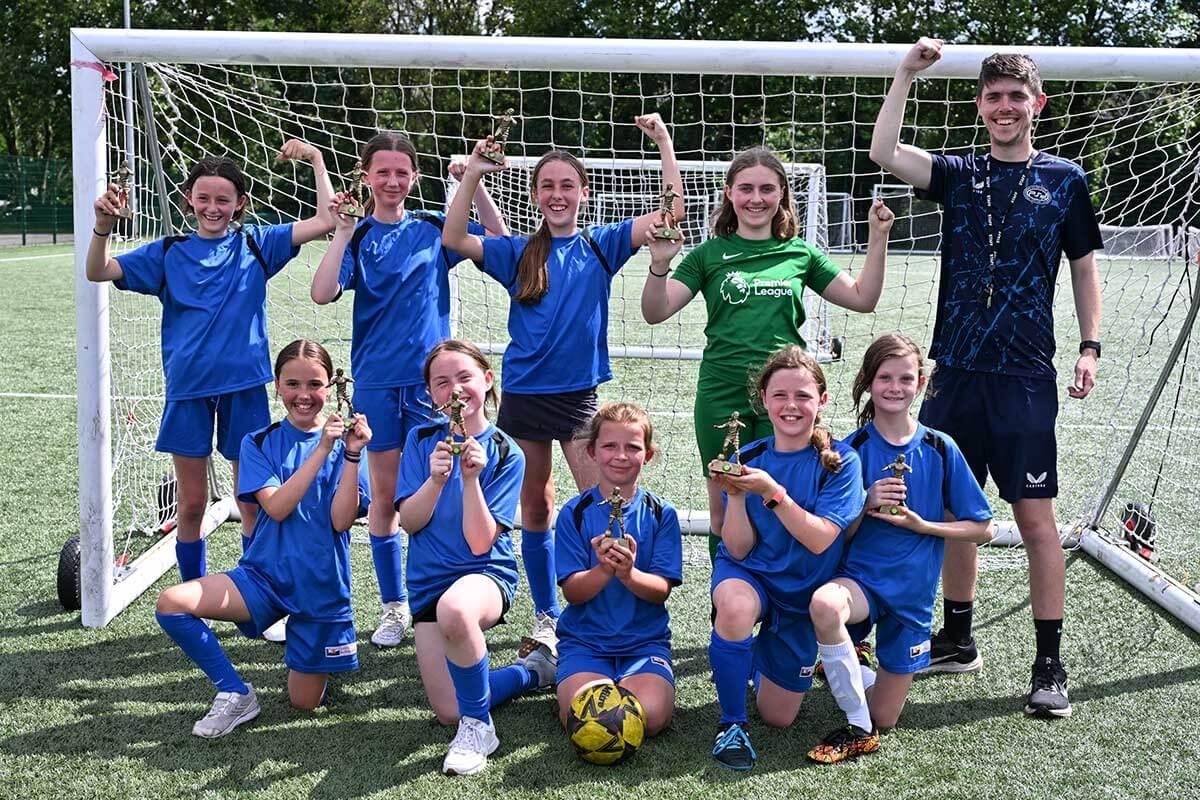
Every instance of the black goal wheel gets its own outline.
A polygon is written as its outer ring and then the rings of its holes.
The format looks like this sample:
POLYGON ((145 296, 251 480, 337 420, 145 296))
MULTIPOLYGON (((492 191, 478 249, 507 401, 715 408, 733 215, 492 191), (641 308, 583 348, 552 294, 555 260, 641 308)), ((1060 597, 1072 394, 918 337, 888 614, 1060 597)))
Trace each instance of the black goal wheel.
POLYGON ((834 337, 831 341, 831 359, 834 361, 840 361, 843 356, 845 341, 844 337, 834 337))
POLYGON ((81 609, 81 586, 80 581, 81 555, 80 536, 74 535, 67 539, 60 552, 57 574, 57 592, 60 603, 65 610, 72 611, 81 609))

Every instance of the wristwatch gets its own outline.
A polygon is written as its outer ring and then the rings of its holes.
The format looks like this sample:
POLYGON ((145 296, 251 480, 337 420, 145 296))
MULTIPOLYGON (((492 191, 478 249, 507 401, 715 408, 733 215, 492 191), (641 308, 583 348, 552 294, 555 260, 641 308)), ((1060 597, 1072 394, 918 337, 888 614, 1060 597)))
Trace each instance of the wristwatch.
POLYGON ((788 496, 785 488, 780 487, 776 493, 771 497, 764 501, 764 506, 768 509, 774 509, 788 496))
POLYGON ((1101 358, 1101 342, 1094 340, 1084 340, 1080 342, 1079 349, 1080 354, 1089 349, 1093 350, 1097 359, 1101 358))

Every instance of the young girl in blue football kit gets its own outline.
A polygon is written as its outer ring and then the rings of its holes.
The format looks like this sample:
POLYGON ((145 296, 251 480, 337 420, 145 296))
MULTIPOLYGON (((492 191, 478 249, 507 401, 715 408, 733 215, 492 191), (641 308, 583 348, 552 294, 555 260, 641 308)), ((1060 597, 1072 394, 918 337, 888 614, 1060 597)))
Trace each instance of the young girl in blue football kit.
POLYGON ((835 578, 813 593, 810 611, 824 669, 832 694, 849 721, 807 754, 813 761, 832 763, 879 749, 878 728, 892 728, 899 718, 914 674, 929 664, 931 624, 946 540, 985 543, 990 537, 991 509, 956 443, 947 435, 924 426, 910 416, 910 407, 926 382, 921 350, 908 336, 885 333, 868 347, 852 390, 857 408, 867 398, 858 415, 861 428, 845 440, 859 455, 868 492, 864 513, 852 527, 845 559, 835 578), (861 640, 874 625, 877 629, 878 679, 860 669, 850 630, 861 640), (869 705, 865 691, 873 681, 869 705), (954 521, 945 522, 948 510, 954 521))
MULTIPOLYGON (((96 222, 87 256, 86 273, 89 281, 112 281, 117 288, 158 297, 162 305, 162 359, 166 382, 166 401, 156 445, 158 451, 172 454, 177 485, 177 558, 182 579, 188 580, 206 575, 205 543, 199 530, 209 496, 207 460, 212 450, 215 417, 218 451, 232 463, 236 484, 240 443, 245 435, 271 421, 265 385, 272 379, 266 322, 266 283, 298 254, 300 245, 326 235, 334 226, 327 208, 333 190, 318 148, 295 139, 285 143, 278 157, 310 162, 317 187, 317 215, 294 223, 266 226, 236 224, 246 212, 248 181, 236 164, 226 158, 206 157, 195 165, 182 186, 184 207, 195 216, 196 230, 188 235, 165 237, 112 259, 108 246, 121 203, 115 183, 95 203, 96 222)), ((253 504, 241 504, 243 536, 251 535, 255 511, 253 504)))
POLYGON ((242 680, 203 618, 234 621, 243 633, 253 638, 286 616, 288 633, 284 659, 289 668, 288 693, 293 706, 310 710, 321 704, 329 674, 357 669, 357 646, 351 606, 349 530, 369 500, 368 487, 358 468, 371 432, 364 415, 345 422, 339 415, 322 415, 334 370, 328 353, 316 341, 296 340, 280 351, 275 364, 275 388, 287 413, 286 418, 245 436, 240 447, 239 500, 255 506, 254 535, 236 569, 175 585, 159 594, 155 616, 163 629, 213 682, 219 691, 208 714, 194 724, 193 735, 218 738, 259 715, 260 708, 253 686, 242 680))
MULTIPOLYGON (((496 146, 490 137, 478 143, 468 161, 460 190, 448 210, 443 240, 447 246, 470 257, 507 290, 511 298, 507 328, 512 339, 503 356, 504 390, 497 424, 515 438, 528 458, 521 496, 522 523, 521 550, 536 612, 533 630, 519 651, 524 656, 540 643, 556 648, 555 625, 560 612, 555 586, 554 545, 550 528, 554 505, 554 488, 551 474, 553 441, 558 441, 580 492, 596 483, 594 467, 587 460, 578 434, 597 411, 597 385, 612 379, 607 347, 608 303, 613 278, 642 243, 661 214, 654 212, 618 223, 579 229, 578 215, 589 194, 588 176, 580 160, 556 149, 542 156, 531 175, 531 196, 543 219, 535 235, 480 239, 466 229, 469 199, 485 173, 505 169, 482 156, 496 146)), ((660 151, 664 185, 683 186, 668 129, 657 113, 635 117, 635 124, 655 141, 660 151)), ((673 200, 676 219, 683 218, 682 196, 673 200)))
POLYGON ((482 771, 499 743, 489 709, 523 692, 554 683, 554 667, 544 646, 517 664, 491 671, 484 632, 502 621, 516 591, 518 572, 511 537, 524 467, 524 455, 513 440, 488 420, 486 405, 495 402, 494 377, 487 360, 473 344, 449 339, 431 349, 422 370, 433 404, 440 407, 459 393, 466 439, 444 419, 418 426, 409 433, 403 449, 394 502, 410 539, 407 572, 418 666, 429 703, 441 724, 459 726, 442 766, 446 774, 470 775, 482 771))
POLYGON ((746 682, 755 674, 759 715, 769 726, 786 727, 793 722, 810 685, 818 647, 808 611, 812 591, 833 577, 844 548, 843 530, 860 515, 866 495, 856 452, 815 426, 828 399, 824 374, 815 360, 795 344, 770 355, 757 380, 758 399, 772 424, 773 434, 739 450, 742 473, 724 471, 725 461, 713 459, 709 469, 725 496, 725 517, 711 581, 715 621, 709 652, 722 715, 712 754, 721 765, 733 769, 750 769, 757 758, 747 731, 746 682), (754 626, 761 622, 759 634, 753 637, 754 626))
POLYGON ((620 402, 603 404, 586 431, 587 452, 599 466, 599 483, 566 503, 559 515, 555 537, 558 580, 568 604, 557 626, 559 653, 557 680, 559 715, 565 725, 573 698, 584 688, 599 683, 618 683, 637 696, 645 711, 647 733, 654 736, 671 722, 675 696, 669 618, 665 603, 673 588, 682 582, 682 545, 678 515, 672 505, 637 485, 642 467, 656 455, 649 416, 634 403, 620 402), (613 520, 610 499, 615 488, 627 502, 622 510, 623 532, 613 520))
MULTIPOLYGON (((345 291, 354 291, 351 361, 355 405, 375 423, 369 470, 374 497, 389 498, 395 487, 402 446, 410 430, 432 419, 432 411, 419 368, 432 346, 449 337, 449 271, 465 257, 441 244, 441 213, 405 210, 405 201, 421 176, 416 148, 405 135, 384 131, 369 139, 361 154, 364 184, 370 189, 366 218, 359 220, 337 212, 348 196, 341 193, 332 200, 329 212, 337 218, 336 233, 312 280, 311 298, 320 305, 338 300, 345 291)), ((403 582, 402 554, 395 510, 383 501, 371 507, 368 517, 372 554, 383 606, 381 620, 371 639, 378 647, 398 646, 411 622, 407 592, 403 582)), ((484 225, 470 224, 471 233, 507 234, 507 229, 486 191, 481 187, 473 195, 484 225)))

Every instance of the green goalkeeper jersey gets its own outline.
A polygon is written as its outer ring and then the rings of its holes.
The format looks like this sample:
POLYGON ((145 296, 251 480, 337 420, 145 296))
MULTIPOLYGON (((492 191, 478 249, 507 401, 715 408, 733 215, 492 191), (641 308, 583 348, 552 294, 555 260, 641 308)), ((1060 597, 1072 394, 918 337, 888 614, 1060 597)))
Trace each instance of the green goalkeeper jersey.
POLYGON ((694 292, 702 292, 707 306, 706 343, 700 377, 745 384, 748 368, 758 368, 772 352, 788 344, 806 345, 799 331, 806 318, 802 295, 806 286, 818 293, 823 292, 840 271, 823 253, 797 237, 783 242, 776 239, 748 240, 734 234, 707 240, 687 254, 673 277, 694 292))

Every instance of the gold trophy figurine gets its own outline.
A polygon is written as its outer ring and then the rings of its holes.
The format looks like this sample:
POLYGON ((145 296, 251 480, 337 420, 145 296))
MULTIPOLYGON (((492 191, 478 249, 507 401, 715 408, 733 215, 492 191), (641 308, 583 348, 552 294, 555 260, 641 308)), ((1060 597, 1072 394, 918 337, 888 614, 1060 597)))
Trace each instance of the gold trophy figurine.
MULTIPOLYGON (((891 471, 891 477, 903 479, 905 474, 912 471, 911 466, 906 463, 906 457, 902 454, 898 454, 893 463, 887 465, 882 469, 885 472, 891 471)), ((892 505, 880 509, 881 511, 885 510, 892 515, 899 515, 901 506, 905 505, 902 500, 898 505, 892 505)))
POLYGON ((118 204, 117 217, 124 219, 132 219, 134 215, 130 203, 130 193, 133 171, 129 161, 125 160, 121 164, 116 174, 115 181, 118 187, 117 194, 118 204))
POLYGON ((459 389, 452 390, 450 399, 435 410, 445 413, 449 420, 449 428, 446 442, 451 446, 452 454, 457 457, 462 454, 463 443, 455 439, 456 433, 465 440, 466 436, 465 425, 463 418, 463 412, 467 404, 462 398, 459 389))
POLYGON ((493 136, 493 142, 490 148, 483 152, 483 157, 495 164, 502 165, 505 159, 504 148, 509 135, 510 129, 515 124, 514 109, 509 107, 500 118, 497 128, 493 136))
POLYGON ((674 212, 674 203, 681 195, 673 190, 673 184, 667 183, 664 190, 660 196, 660 207, 659 211, 661 224, 653 233, 653 238, 663 240, 676 241, 682 237, 682 233, 677 227, 677 222, 674 212))
POLYGON ((607 531, 616 543, 628 548, 628 537, 623 518, 623 511, 628 502, 621 494, 618 488, 614 487, 608 501, 611 507, 607 531))
POLYGON ((348 385, 353 383, 353 379, 345 374, 343 368, 336 368, 335 375, 327 387, 335 387, 336 404, 336 413, 343 416, 343 419, 352 420, 355 414, 348 385), (347 410, 343 415, 343 403, 347 410))
POLYGON ((348 196, 338 208, 338 213, 349 217, 362 218, 366 216, 365 206, 363 194, 363 179, 366 174, 360 159, 350 174, 350 185, 347 192, 348 196))
POLYGON ((746 427, 746 423, 742 422, 738 411, 734 411, 726 423, 713 426, 717 428, 726 430, 726 435, 718 459, 723 462, 720 469, 724 473, 734 475, 741 475, 743 470, 738 458, 738 453, 740 449, 740 431, 746 427))

